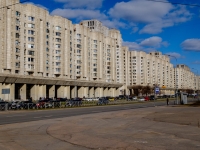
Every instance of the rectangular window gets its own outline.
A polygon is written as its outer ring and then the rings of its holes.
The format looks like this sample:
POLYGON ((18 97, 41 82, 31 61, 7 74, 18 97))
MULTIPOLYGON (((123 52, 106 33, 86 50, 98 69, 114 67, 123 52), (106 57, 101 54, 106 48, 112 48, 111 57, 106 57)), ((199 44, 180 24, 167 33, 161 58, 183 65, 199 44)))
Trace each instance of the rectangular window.
POLYGON ((56 32, 56 36, 61 36, 61 33, 60 32, 56 32))
POLYGON ((36 32, 32 30, 28 30, 28 34, 30 35, 34 35, 35 33, 36 32))
POLYGON ((34 42, 34 37, 28 37, 28 41, 33 42, 34 42))
POLYGON ((29 55, 35 56, 34 55, 34 51, 30 51, 29 49, 28 54, 29 55))
POLYGON ((28 20, 30 21, 34 21, 35 18, 31 16, 28 16, 28 20))
POLYGON ((16 11, 16 16, 19 17, 20 17, 20 12, 18 11, 16 11))
POLYGON ((35 28, 35 24, 29 23, 28 26, 30 28, 35 28))
POLYGON ((60 26, 56 26, 55 29, 59 31, 61 30, 61 27, 60 26))
POLYGON ((28 48, 34 48, 34 44, 28 44, 28 48))
POLYGON ((61 45, 60 44, 56 44, 56 48, 61 48, 61 45))

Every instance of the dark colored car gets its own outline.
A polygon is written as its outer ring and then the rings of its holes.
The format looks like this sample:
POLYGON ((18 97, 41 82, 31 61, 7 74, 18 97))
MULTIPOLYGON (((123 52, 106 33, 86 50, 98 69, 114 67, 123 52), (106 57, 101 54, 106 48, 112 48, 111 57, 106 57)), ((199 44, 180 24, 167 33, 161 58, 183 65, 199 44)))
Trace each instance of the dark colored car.
POLYGON ((155 100, 155 96, 154 95, 150 95, 152 96, 149 96, 149 100, 155 100))
POLYGON ((30 101, 22 101, 21 100, 20 105, 23 109, 35 109, 36 108, 36 104, 30 101))
POLYGON ((107 105, 109 103, 109 99, 108 101, 105 97, 100 97, 97 103, 97 105, 107 105))
POLYGON ((68 100, 66 104, 67 107, 75 107, 76 106, 77 107, 82 105, 82 99, 80 98, 73 98, 69 100, 68 100))
POLYGON ((1 101, 0 104, 0 110, 6 110, 9 109, 7 110, 11 109, 11 103, 5 101, 1 101))

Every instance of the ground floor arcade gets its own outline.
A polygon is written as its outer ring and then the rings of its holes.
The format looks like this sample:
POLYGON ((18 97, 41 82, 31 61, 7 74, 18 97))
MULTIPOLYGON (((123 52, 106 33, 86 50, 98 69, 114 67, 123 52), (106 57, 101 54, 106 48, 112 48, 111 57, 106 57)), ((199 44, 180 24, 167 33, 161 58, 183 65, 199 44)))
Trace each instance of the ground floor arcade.
POLYGON ((4 77, 3 81, 1 76, 0 79, 0 98, 5 100, 9 100, 9 101, 18 99, 25 100, 31 97, 32 97, 33 100, 37 100, 41 97, 48 98, 62 98, 87 97, 91 97, 112 96, 118 96, 120 93, 120 89, 121 85, 119 84, 111 84, 99 82, 93 82, 77 81, 55 80, 51 79, 51 80, 44 79, 26 78, 8 77, 4 77))

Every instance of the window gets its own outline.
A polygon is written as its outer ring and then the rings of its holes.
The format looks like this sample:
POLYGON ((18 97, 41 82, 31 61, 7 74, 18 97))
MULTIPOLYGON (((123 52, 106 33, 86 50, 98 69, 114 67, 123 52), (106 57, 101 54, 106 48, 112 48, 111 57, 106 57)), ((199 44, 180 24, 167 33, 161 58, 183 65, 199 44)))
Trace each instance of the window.
POLYGON ((35 33, 36 32, 32 30, 28 30, 28 34, 30 35, 34 35, 35 33))
POLYGON ((60 50, 56 50, 56 54, 61 54, 61 51, 60 50))
POLYGON ((15 41, 16 45, 19 45, 20 42, 17 40, 15 41))
POLYGON ((16 31, 20 31, 20 30, 19 26, 16 26, 16 31))
POLYGON ((81 49, 80 51, 78 48, 77 53, 81 53, 81 49))
POLYGON ((16 16, 19 17, 20 17, 20 12, 18 11, 16 11, 16 16))
POLYGON ((16 53, 19 53, 20 51, 20 49, 18 48, 16 48, 16 53))
POLYGON ((57 41, 55 42, 61 42, 61 39, 59 38, 54 39, 57 41))
POLYGON ((34 55, 34 51, 30 51, 29 49, 28 54, 29 55, 35 56, 34 55))
POLYGON ((28 26, 30 28, 35 28, 35 24, 29 23, 28 26))
POLYGON ((60 44, 56 44, 56 48, 61 48, 61 45, 60 44))
POLYGON ((77 48, 81 48, 81 45, 79 44, 77 44, 77 48))
POLYGON ((34 62, 34 58, 28 58, 28 62, 34 62))
POLYGON ((16 33, 16 38, 20 38, 20 37, 19 33, 16 33))
POLYGON ((35 18, 31 16, 28 16, 28 20, 30 21, 34 21, 35 18))
POLYGON ((28 41, 33 42, 34 42, 34 37, 28 37, 28 41))
POLYGON ((56 56, 56 60, 61 60, 61 57, 60 56, 56 56))
POLYGON ((16 24, 19 25, 20 24, 20 20, 18 19, 16 19, 16 24))
POLYGON ((28 44, 28 48, 34 48, 34 44, 28 44))
POLYGON ((62 70, 60 68, 56 68, 56 72, 60 72, 62 70))
POLYGON ((81 34, 77 34, 77 38, 81 38, 81 34))
POLYGON ((56 26, 55 29, 59 31, 61 30, 61 27, 60 26, 56 26))
POLYGON ((60 62, 56 62, 56 66, 60 66, 61 63, 60 62))
POLYGON ((49 33, 49 29, 46 29, 46 33, 49 33))
POLYGON ((54 33, 57 35, 55 36, 61 36, 61 33, 59 32, 54 33))

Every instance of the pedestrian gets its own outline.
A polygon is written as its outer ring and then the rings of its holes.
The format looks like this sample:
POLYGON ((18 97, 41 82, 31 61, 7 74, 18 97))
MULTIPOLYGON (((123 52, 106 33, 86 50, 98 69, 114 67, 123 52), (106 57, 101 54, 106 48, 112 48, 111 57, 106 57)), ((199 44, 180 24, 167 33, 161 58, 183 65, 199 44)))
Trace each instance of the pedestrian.
POLYGON ((167 97, 167 105, 169 105, 169 99, 167 97))

